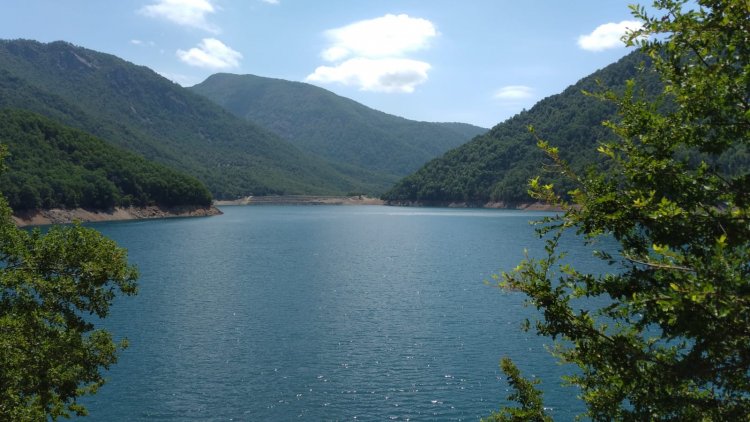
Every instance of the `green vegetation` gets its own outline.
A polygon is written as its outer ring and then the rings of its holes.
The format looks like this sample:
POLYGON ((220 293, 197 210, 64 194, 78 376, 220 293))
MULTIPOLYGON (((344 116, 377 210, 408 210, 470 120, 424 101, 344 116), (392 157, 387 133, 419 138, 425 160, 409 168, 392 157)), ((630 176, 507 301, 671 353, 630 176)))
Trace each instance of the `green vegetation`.
POLYGON ((472 125, 456 123, 433 123, 412 121, 371 109, 352 100, 338 96, 329 91, 309 84, 249 75, 216 74, 189 89, 217 103, 235 115, 246 119, 272 131, 305 151, 319 155, 334 162, 347 163, 379 174, 388 175, 393 180, 414 171, 426 162, 450 149, 458 146, 487 130, 472 125))
MULTIPOLYGON (((617 105, 619 118, 609 124, 617 139, 600 143, 598 151, 609 166, 580 173, 561 158, 561 150, 542 140, 539 144, 564 176, 575 186, 568 203, 556 186, 531 181, 534 197, 559 204, 566 212, 548 220, 540 232, 547 237, 546 255, 540 259, 526 259, 511 273, 502 275, 501 286, 527 294, 529 303, 541 311, 535 326, 537 333, 558 340, 553 353, 562 361, 580 367, 567 381, 579 387, 591 420, 657 421, 662 420, 699 421, 747 420, 750 410, 750 206, 750 173, 747 167, 730 169, 718 164, 726 154, 745 150, 750 142, 750 10, 746 0, 658 0, 652 16, 640 7, 632 9, 645 28, 629 35, 628 42, 639 46, 650 56, 665 85, 660 100, 673 104, 667 111, 639 93, 636 82, 630 83, 625 93, 602 95, 617 105), (604 235, 619 242, 619 253, 597 252, 600 257, 612 265, 612 274, 584 274, 565 262, 557 244, 562 234, 573 230, 592 243, 604 235)), ((541 413, 541 402, 532 403, 541 413)))
POLYGON ((136 293, 136 270, 127 264, 126 252, 94 230, 75 225, 53 228, 45 235, 39 229, 30 232, 16 228, 11 218, 11 209, 0 195, 0 421, 43 421, 87 413, 85 407, 77 402, 77 397, 95 393, 105 381, 100 372, 116 362, 118 350, 126 346, 125 341, 115 342, 109 332, 95 328, 90 319, 106 317, 116 293, 131 295, 136 293))
POLYGON ((487 419, 483 418, 481 422, 552 422, 552 418, 545 414, 542 398, 542 393, 536 387, 541 381, 537 379, 530 381, 522 377, 520 372, 510 358, 503 358, 500 365, 503 372, 505 373, 512 392, 506 399, 519 403, 521 407, 508 407, 504 408, 499 412, 493 412, 487 419))
POLYGON ((25 111, 0 110, 0 143, 6 146, 9 154, 5 161, 8 169, 0 178, 0 192, 6 197, 13 211, 58 208, 73 208, 108 209, 118 206, 137 206, 154 205, 165 206, 196 205, 207 206, 211 204, 211 194, 197 179, 179 173, 164 166, 150 162, 137 155, 123 151, 81 131, 65 127, 47 118, 25 111))
MULTIPOLYGON (((531 201, 526 188, 529 179, 536 175, 544 160, 544 154, 538 149, 533 135, 529 133, 528 127, 533 126, 539 135, 553 137, 563 156, 575 170, 600 161, 595 152, 595 143, 609 133, 600 123, 615 116, 615 107, 585 94, 584 91, 595 92, 608 88, 617 91, 623 91, 626 79, 637 78, 641 87, 649 93, 657 93, 660 86, 657 76, 649 68, 639 73, 639 68, 646 59, 642 54, 635 52, 583 79, 560 94, 543 99, 532 108, 494 127, 490 131, 428 163, 415 173, 405 178, 384 195, 384 199, 392 201, 453 202, 473 202, 481 204, 492 201, 514 204, 531 201)), ((564 188, 572 186, 565 179, 553 174, 550 179, 564 188)))
POLYGON ((232 198, 252 194, 340 194, 351 191, 382 192, 393 181, 375 176, 366 170, 345 165, 334 165, 319 157, 302 151, 268 131, 232 115, 210 101, 171 82, 147 68, 134 65, 114 56, 85 49, 64 42, 42 43, 26 40, 0 41, 0 107, 24 109, 42 114, 63 124, 83 130, 122 148, 191 175, 204 182, 216 198, 232 198))

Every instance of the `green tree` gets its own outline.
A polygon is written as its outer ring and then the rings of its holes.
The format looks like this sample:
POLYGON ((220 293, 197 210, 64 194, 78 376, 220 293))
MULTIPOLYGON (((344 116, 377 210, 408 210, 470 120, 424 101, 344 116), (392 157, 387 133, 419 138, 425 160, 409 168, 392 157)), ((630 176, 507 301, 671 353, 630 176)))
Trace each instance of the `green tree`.
POLYGON ((518 369, 509 358, 503 358, 500 365, 502 370, 506 375, 509 383, 513 391, 506 399, 520 403, 519 408, 507 407, 500 412, 492 413, 488 419, 482 419, 483 422, 519 422, 523 421, 542 422, 552 422, 552 418, 546 414, 543 406, 542 393, 535 386, 540 383, 540 380, 529 381, 522 377, 518 369))
MULTIPOLYGON (((39 230, 27 231, 16 228, 5 198, 0 195, 0 420, 17 421, 43 421, 76 415, 87 415, 87 409, 76 401, 79 396, 95 393, 105 381, 100 371, 116 362, 118 349, 126 347, 125 341, 115 342, 108 331, 95 328, 90 318, 105 318, 117 292, 129 295, 136 293, 136 270, 127 264, 126 251, 96 231, 76 225, 51 228, 45 235, 39 230)), ((4 153, 0 149, 0 162, 4 153)))
POLYGON ((659 101, 645 101, 632 82, 624 95, 602 94, 619 107, 619 120, 607 123, 617 140, 601 143, 599 150, 612 166, 578 175, 559 156, 556 148, 543 141, 538 142, 560 171, 576 185, 567 203, 553 186, 534 178, 530 189, 536 197, 559 204, 565 212, 546 221, 539 233, 547 237, 547 253, 540 259, 526 259, 512 272, 501 275, 500 285, 524 293, 541 314, 532 326, 539 334, 557 340, 553 351, 562 362, 575 364, 580 368, 566 380, 579 388, 592 420, 748 420, 750 416, 750 175, 746 166, 741 169, 720 166, 727 154, 745 154, 750 140, 750 3, 746 0, 655 0, 652 14, 641 7, 631 7, 644 26, 626 36, 627 43, 642 48, 651 58, 666 87, 659 101), (597 252, 614 267, 610 274, 582 273, 566 263, 557 245, 561 235, 574 229, 592 244, 598 236, 609 236, 619 243, 618 253, 597 252))

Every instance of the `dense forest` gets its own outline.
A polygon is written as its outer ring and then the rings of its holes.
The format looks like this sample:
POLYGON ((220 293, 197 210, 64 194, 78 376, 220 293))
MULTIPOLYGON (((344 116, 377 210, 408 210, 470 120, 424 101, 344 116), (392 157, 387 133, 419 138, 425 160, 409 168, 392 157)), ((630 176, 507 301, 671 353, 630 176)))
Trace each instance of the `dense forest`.
POLYGON ((274 132, 305 151, 318 154, 334 162, 346 163, 375 172, 402 177, 416 170, 429 160, 468 141, 475 136, 484 133, 487 129, 460 123, 437 123, 413 121, 374 110, 352 100, 342 97, 322 88, 308 84, 251 75, 216 74, 189 89, 215 102, 237 116, 244 118, 274 132))
MULTIPOLYGON (((531 108, 492 128, 488 133, 429 162, 415 173, 405 178, 383 196, 386 200, 397 202, 413 201, 431 203, 466 202, 480 204, 492 201, 516 204, 530 201, 527 191, 528 181, 542 171, 546 159, 537 146, 536 135, 559 148, 561 156, 575 169, 579 170, 601 161, 596 149, 597 142, 611 138, 612 134, 602 124, 604 120, 615 118, 616 110, 614 106, 584 92, 602 92, 608 89, 622 91, 628 79, 637 78, 639 87, 648 95, 658 92, 660 85, 658 76, 647 66, 641 71, 646 59, 640 52, 633 52, 617 62, 586 77, 560 94, 543 99, 531 108), (534 126, 535 134, 529 132, 529 126, 534 126)), ((568 182, 552 174, 546 176, 564 191, 568 182)))
POLYGON ((347 164, 334 164, 316 155, 304 152, 267 130, 233 115, 207 99, 175 84, 145 67, 132 64, 114 56, 86 49, 64 42, 43 43, 26 40, 0 41, 0 107, 26 109, 52 118, 66 125, 83 130, 120 147, 194 176, 206 184, 216 198, 230 198, 253 194, 344 194, 350 192, 382 192, 396 180, 347 164))
POLYGON ((211 195, 204 185, 196 179, 118 148, 82 131, 64 126, 48 118, 26 111, 5 109, 0 111, 0 144, 5 146, 7 153, 4 162, 6 170, 0 174, 0 191, 6 198, 14 211, 54 208, 58 207, 71 208, 109 209, 116 206, 134 206, 157 205, 161 206, 200 205, 206 206, 211 204, 211 195))

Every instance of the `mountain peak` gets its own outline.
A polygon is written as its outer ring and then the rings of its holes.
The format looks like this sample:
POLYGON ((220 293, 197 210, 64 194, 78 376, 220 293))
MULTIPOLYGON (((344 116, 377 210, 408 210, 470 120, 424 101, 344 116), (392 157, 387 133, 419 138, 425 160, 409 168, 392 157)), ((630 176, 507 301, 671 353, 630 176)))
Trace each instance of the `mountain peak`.
POLYGON ((403 176, 437 155, 470 139, 477 134, 483 133, 485 129, 465 124, 417 122, 380 112, 311 84, 253 75, 238 75, 222 73, 211 76, 201 83, 190 88, 194 92, 205 96, 234 114, 267 128, 306 151, 318 154, 330 160, 357 165, 371 171, 397 176, 403 176))

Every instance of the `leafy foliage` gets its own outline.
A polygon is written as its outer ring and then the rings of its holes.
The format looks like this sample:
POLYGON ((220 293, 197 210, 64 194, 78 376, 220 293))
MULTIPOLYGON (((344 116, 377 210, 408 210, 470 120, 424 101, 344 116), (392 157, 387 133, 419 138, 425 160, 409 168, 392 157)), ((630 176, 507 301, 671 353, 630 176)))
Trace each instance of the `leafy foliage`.
POLYGON ((352 191, 372 192, 384 190, 391 182, 378 177, 365 170, 345 165, 334 165, 315 155, 305 153, 268 131, 232 115, 210 101, 171 82, 147 68, 134 65, 116 57, 60 42, 46 44, 26 40, 0 41, 0 106, 37 112, 66 125, 83 130, 120 147, 194 176, 206 184, 216 198, 231 198, 252 194, 339 194, 352 191))
POLYGON ((0 196, 0 419, 11 421, 38 421, 87 414, 86 408, 76 401, 79 396, 95 393, 105 381, 100 372, 116 362, 118 350, 126 346, 125 341, 115 342, 109 332, 94 327, 90 317, 105 318, 116 293, 130 295, 136 292, 136 270, 127 264, 126 252, 94 230, 75 225, 67 227, 54 227, 45 235, 38 229, 30 232, 16 228, 10 217, 10 210, 5 199, 0 196))
POLYGON ((665 111, 641 95, 632 81, 623 95, 611 93, 603 96, 617 105, 620 118, 608 124, 618 138, 601 144, 598 151, 610 164, 609 170, 593 169, 581 175, 561 157, 558 149, 541 140, 540 145, 561 173, 576 185, 567 203, 555 186, 534 180, 531 187, 535 197, 559 204, 566 212, 549 220, 541 233, 549 235, 546 258, 523 261, 515 272, 503 275, 503 286, 523 292, 542 313, 535 326, 539 334, 562 340, 554 351, 561 361, 578 365, 581 370, 568 380, 580 388, 591 420, 747 420, 750 410, 750 289, 750 174, 747 167, 731 169, 721 163, 723 157, 736 151, 745 151, 750 141, 750 8, 745 0, 659 0, 654 3, 655 16, 638 7, 632 13, 644 23, 643 29, 629 35, 628 42, 640 46, 651 58, 664 83, 663 98, 675 106, 665 111), (574 229, 591 241, 604 234, 617 240, 621 249, 618 254, 598 253, 613 266, 612 274, 586 274, 560 262, 557 239, 568 229, 574 229), (604 298, 583 307, 579 298, 604 298))
POLYGON ((150 162, 134 154, 125 152, 81 131, 65 127, 41 116, 29 112, 9 110, 0 110, 0 144, 6 144, 9 154, 5 161, 9 170, 0 176, 0 191, 7 198, 12 209, 16 211, 57 208, 75 208, 108 209, 118 206, 134 206, 157 205, 163 206, 198 205, 211 205, 211 194, 197 179, 179 173, 164 166, 150 162))
POLYGON ((499 412, 495 412, 486 419, 482 419, 483 422, 552 422, 552 418, 545 413, 542 400, 542 393, 535 386, 541 382, 539 380, 529 381, 522 377, 518 369, 509 357, 501 359, 501 369, 507 376, 508 382, 513 391, 506 399, 517 402, 522 406, 515 408, 506 407, 499 412))
POLYGON ((249 75, 216 74, 189 89, 203 95, 233 113, 272 131, 306 151, 320 155, 332 161, 352 164, 374 172, 403 177, 431 159, 453 148, 486 131, 486 129, 466 124, 417 122, 377 111, 349 99, 341 97, 321 88, 309 84, 249 75))
MULTIPOLYGON (((536 175, 544 160, 544 155, 536 146, 535 138, 527 129, 532 125, 541 136, 553 136, 564 158, 577 170, 602 161, 596 156, 595 147, 597 140, 604 138, 609 131, 600 122, 615 116, 615 106, 597 100, 584 92, 597 92, 606 89, 623 91, 626 79, 637 78, 645 92, 655 94, 660 88, 658 77, 650 70, 639 71, 642 64, 649 64, 646 56, 634 51, 617 62, 583 79, 560 94, 543 99, 533 107, 494 127, 488 132, 428 163, 413 174, 405 178, 383 196, 389 201, 453 202, 469 202, 484 203, 492 201, 511 204, 531 201, 526 188, 529 179, 536 175)), ((548 178, 564 188, 572 186, 569 182, 551 173, 548 178)))

